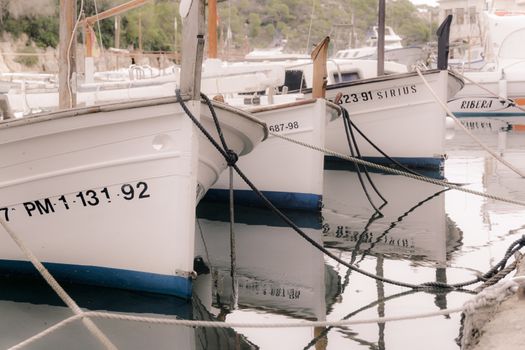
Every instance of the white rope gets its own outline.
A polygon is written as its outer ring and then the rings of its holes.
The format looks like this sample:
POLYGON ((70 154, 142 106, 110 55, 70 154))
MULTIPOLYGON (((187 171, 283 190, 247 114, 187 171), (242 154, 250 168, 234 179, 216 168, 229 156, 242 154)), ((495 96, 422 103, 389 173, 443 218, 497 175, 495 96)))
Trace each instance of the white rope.
MULTIPOLYGON (((97 20, 97 25, 99 37, 99 47, 102 53, 105 51, 104 48, 102 35, 101 30, 100 22, 101 21, 97 20)), ((93 0, 94 2, 94 7, 95 13, 98 19, 99 12, 98 14, 97 0, 93 0)))
POLYGON ((479 331, 491 318, 496 306, 507 298, 515 293, 520 285, 525 285, 525 276, 518 276, 508 280, 502 280, 492 286, 486 288, 474 298, 468 301, 464 305, 464 309, 460 334, 461 348, 466 348, 475 343, 479 335, 479 331))
MULTIPOLYGON (((454 69, 451 69, 454 73, 458 75, 465 80, 478 87, 486 92, 490 95, 494 97, 501 98, 499 95, 482 85, 454 69)), ((525 108, 522 107, 516 104, 512 99, 508 98, 505 99, 513 103, 516 108, 524 112, 525 112, 525 108)))
MULTIPOLYGON (((495 302, 500 302, 510 295, 516 292, 519 285, 525 285, 525 277, 521 276, 505 281, 501 281, 479 293, 473 298, 464 303, 461 307, 452 308, 422 313, 415 314, 352 320, 322 321, 275 322, 232 322, 210 321, 188 320, 181 319, 146 317, 104 312, 85 312, 81 315, 72 316, 57 323, 37 336, 41 337, 59 329, 83 317, 99 318, 155 324, 209 328, 294 328, 317 327, 337 327, 355 325, 383 323, 419 319, 452 314, 462 312, 475 312, 478 308, 486 306, 495 302)), ((34 340, 29 339, 25 342, 31 342, 34 340)))
POLYGON ((73 41, 74 40, 76 39, 75 36, 76 31, 82 15, 84 4, 84 0, 82 0, 80 8, 77 19, 74 26, 67 50, 67 87, 69 95, 69 107, 72 108, 73 106, 73 94, 71 86, 70 78, 71 72, 71 68, 70 53, 73 41))
POLYGON ((30 344, 54 332, 79 319, 84 319, 87 317, 139 322, 144 323, 192 327, 213 328, 286 328, 337 327, 353 325, 372 324, 411 320, 419 319, 452 314, 462 312, 474 313, 478 308, 501 301, 516 291, 519 285, 525 285, 525 276, 520 276, 506 281, 501 281, 479 293, 472 299, 466 302, 461 307, 451 308, 429 312, 416 314, 353 320, 321 321, 277 322, 272 323, 266 322, 253 322, 249 323, 237 322, 203 321, 135 316, 122 314, 90 311, 75 315, 61 321, 10 349, 17 349, 30 344))
POLYGON ((525 206, 525 202, 506 198, 473 190, 462 187, 461 186, 444 181, 422 176, 412 174, 388 167, 373 163, 357 158, 336 152, 328 149, 315 146, 278 134, 274 132, 268 131, 270 135, 274 136, 305 147, 322 152, 328 155, 351 161, 355 163, 377 169, 386 172, 399 175, 440 186, 442 186, 464 192, 490 199, 501 201, 518 205, 525 206))
MULTIPOLYGON (((23 242, 17 234, 9 228, 2 218, 0 218, 0 224, 9 235, 46 281, 58 295, 67 306, 73 311, 75 315, 82 318, 84 324, 91 333, 108 349, 117 349, 102 331, 95 325, 91 319, 85 317, 84 313, 76 303, 59 284, 28 247, 23 242)), ((21 349, 20 343, 10 349, 21 349)))
POLYGON ((520 177, 525 178, 525 175, 511 164, 497 154, 485 145, 462 124, 448 107, 436 94, 423 76, 419 68, 415 68, 418 74, 438 104, 446 111, 447 115, 451 117, 460 128, 466 132, 473 140, 496 159, 520 176, 520 177))
POLYGON ((514 294, 517 290, 520 285, 524 282, 524 276, 518 276, 520 277, 515 277, 509 280, 502 280, 495 284, 486 288, 481 292, 474 298, 468 301, 464 305, 464 312, 467 314, 474 314, 477 309, 497 304, 504 300, 507 297, 514 294))

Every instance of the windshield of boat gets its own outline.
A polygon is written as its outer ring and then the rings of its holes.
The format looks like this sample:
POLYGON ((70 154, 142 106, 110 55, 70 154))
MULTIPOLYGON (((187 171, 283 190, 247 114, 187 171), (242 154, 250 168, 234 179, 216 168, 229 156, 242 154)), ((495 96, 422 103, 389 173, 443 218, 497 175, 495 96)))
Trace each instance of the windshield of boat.
POLYGON ((525 59, 525 46, 523 46, 523 39, 525 36, 525 28, 522 28, 513 32, 506 37, 501 44, 498 56, 504 59, 525 59))

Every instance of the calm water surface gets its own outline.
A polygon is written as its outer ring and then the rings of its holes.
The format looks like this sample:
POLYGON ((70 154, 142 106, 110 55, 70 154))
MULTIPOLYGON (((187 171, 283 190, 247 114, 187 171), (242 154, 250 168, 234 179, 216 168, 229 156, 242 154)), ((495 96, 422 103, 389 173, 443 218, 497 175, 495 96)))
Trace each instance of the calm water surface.
MULTIPOLYGON (((188 304, 175 298, 77 286, 65 286, 82 307, 94 310, 108 310, 148 316, 188 318, 237 322, 360 319, 421 313, 459 306, 472 296, 466 292, 437 293, 413 292, 406 288, 380 282, 352 271, 326 257, 265 210, 237 208, 235 231, 236 257, 236 278, 233 284, 230 272, 229 228, 226 205, 208 204, 198 208, 197 251, 212 266, 211 273, 203 276, 196 283, 196 300, 188 304), (232 311, 233 290, 238 291, 238 308, 232 311)), ((296 223, 315 241, 325 246, 334 254, 366 271, 395 280, 415 284, 432 281, 455 283, 473 279, 478 272, 486 272, 502 257, 509 244, 525 233, 525 208, 451 190, 394 175, 371 174, 375 185, 388 202, 381 209, 383 217, 376 217, 354 172, 325 170, 325 206, 320 214, 289 213, 296 223)), ((101 329, 122 349, 447 349, 459 349, 455 342, 460 327, 460 314, 416 320, 333 328, 250 329, 206 330, 108 320, 95 320, 101 329)), ((0 348, 7 348, 72 315, 44 283, 0 279, 0 348)), ((463 183, 469 188, 509 198, 525 201, 525 180, 491 158, 461 132, 457 131, 455 137, 447 142, 448 156, 445 167, 445 176, 449 181, 463 183)), ((28 349, 100 349, 99 344, 78 321, 34 343, 28 349)), ((502 136, 493 130, 478 130, 477 136, 494 149, 500 148, 508 161, 525 171, 525 133, 506 132, 506 146, 503 151, 502 136)), ((382 202, 368 185, 374 203, 379 207, 382 202)))

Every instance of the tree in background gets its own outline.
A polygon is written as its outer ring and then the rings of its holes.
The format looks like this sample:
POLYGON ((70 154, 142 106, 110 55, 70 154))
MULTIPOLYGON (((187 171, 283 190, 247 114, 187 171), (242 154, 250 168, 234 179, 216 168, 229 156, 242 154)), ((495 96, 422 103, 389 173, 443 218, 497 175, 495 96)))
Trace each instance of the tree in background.
MULTIPOLYGON (((363 45, 370 28, 377 24, 377 12, 378 0, 229 0, 219 2, 219 42, 223 43, 229 38, 229 48, 233 50, 241 50, 282 46, 289 52, 309 53, 312 49, 312 45, 320 41, 324 36, 331 35, 333 40, 342 37, 336 44, 340 48, 348 46, 348 32, 337 35, 334 24, 345 24, 343 31, 348 31, 349 25, 353 22, 358 46, 363 45)), ((125 48, 142 49, 146 51, 180 51, 181 22, 178 13, 178 0, 156 0, 151 3, 121 15, 121 28, 120 47, 125 48)), ((0 32, 8 32, 17 37, 23 33, 27 34, 30 40, 40 47, 56 47, 58 43, 58 0, 0 0, 0 32)), ((419 16, 417 8, 407 0, 392 0, 387 2, 386 13, 387 24, 393 27, 396 32, 404 38, 406 45, 422 44, 433 39, 436 25, 419 16)), ((114 47, 114 20, 106 19, 99 22, 94 28, 99 42, 101 35, 103 47, 114 47)), ((83 0, 84 16, 91 16, 129 0, 83 0)), ((77 0, 78 9, 82 0, 77 0)), ((80 33, 78 39, 83 40, 80 33)))

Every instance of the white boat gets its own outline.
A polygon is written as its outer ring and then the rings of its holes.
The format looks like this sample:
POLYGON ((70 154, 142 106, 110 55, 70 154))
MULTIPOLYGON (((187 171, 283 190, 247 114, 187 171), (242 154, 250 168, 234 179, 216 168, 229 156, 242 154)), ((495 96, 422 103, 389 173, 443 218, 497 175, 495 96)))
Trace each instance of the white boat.
MULTIPOLYGON (((387 26, 385 27, 384 44, 384 60, 402 64, 410 68, 426 61, 428 54, 424 51, 422 47, 403 47, 401 37, 395 33, 391 27, 387 26)), ((351 48, 339 50, 335 53, 334 58, 339 59, 360 59, 377 60, 377 51, 378 31, 377 26, 374 26, 371 33, 365 43, 365 46, 356 48, 351 48)))
MULTIPOLYGON (((330 267, 325 264, 324 254, 296 233, 271 211, 259 208, 236 206, 234 227, 235 241, 236 276, 235 281, 238 288, 238 305, 242 308, 249 308, 269 312, 285 313, 293 318, 324 320, 328 310, 339 294, 340 283, 338 274, 330 267)), ((197 209, 199 232, 197 236, 201 235, 202 239, 196 246, 202 257, 208 262, 213 275, 216 279, 214 286, 214 306, 219 307, 220 301, 228 303, 233 294, 230 257, 230 230, 228 205, 212 204, 202 202, 197 209)), ((286 211, 287 215, 298 225, 305 234, 318 244, 322 244, 321 229, 321 222, 318 214, 301 211, 286 211)))
MULTIPOLYGON (((251 182, 276 206, 283 209, 319 210, 321 206, 324 160, 324 156, 321 152, 298 145, 271 134, 257 151, 239 161, 238 165, 251 182)), ((282 94, 275 96, 271 93, 263 97, 264 103, 256 107, 253 96, 248 95, 226 98, 227 102, 239 106, 265 121, 270 132, 310 145, 321 148, 325 146, 325 128, 340 116, 340 107, 321 98, 315 99, 305 99, 302 94, 282 94)), ((264 203, 245 181, 236 176, 231 186, 229 175, 224 173, 208 193, 205 199, 217 201, 228 200, 230 185, 235 191, 235 202, 246 205, 264 206, 264 203)), ((266 67, 281 68, 280 72, 277 76, 284 77, 284 66, 261 64, 245 63, 238 66, 234 64, 229 66, 244 74, 260 72, 266 67)), ((315 49, 322 50, 327 48, 327 39, 315 49)), ((316 86, 321 86, 322 82, 318 81, 316 86)), ((259 104, 261 98, 256 94, 259 104)), ((224 76, 224 81, 231 77, 224 76)))
MULTIPOLYGON (((434 185, 397 176, 379 173, 370 173, 371 178, 379 191, 388 202, 385 206, 380 209, 384 217, 374 219, 374 211, 367 199, 355 172, 326 170, 325 179, 325 189, 326 201, 322 212, 323 220, 323 241, 325 246, 351 252, 358 260, 368 255, 387 255, 392 259, 415 259, 435 263, 442 268, 461 244, 461 233, 450 220, 445 211, 445 193, 444 189, 434 185), (406 190, 410 185, 410 191, 406 190)), ((379 199, 368 185, 369 192, 377 205, 381 204, 379 199)))
MULTIPOLYGON (((193 269, 194 219, 195 205, 227 166, 225 160, 194 126, 177 101, 172 97, 68 110, 0 122, 0 215, 7 224, 49 268, 57 278, 115 287, 159 292, 188 297, 191 292, 191 277, 193 269)), ((266 126, 248 114, 228 106, 216 104, 223 131, 230 148, 240 155, 250 152, 265 136, 266 126)), ((31 273, 34 269, 4 230, 0 228, 0 264, 4 273, 12 270, 31 273)), ((201 122, 209 131, 215 128, 207 106, 200 108, 199 103, 188 102, 193 114, 201 117, 201 122)))
MULTIPOLYGON (((422 169, 439 170, 443 168, 445 156, 444 146, 446 114, 416 72, 401 74, 392 74, 374 78, 328 85, 327 90, 327 98, 333 101, 340 92, 342 96, 339 102, 349 113, 350 120, 378 147, 389 156, 405 166, 422 169)), ((456 75, 447 71, 429 70, 421 72, 433 91, 443 102, 453 97, 463 86, 462 80, 456 75)), ((342 118, 327 127, 326 147, 339 153, 350 155, 348 143, 342 118)), ((354 132, 359 149, 363 158, 377 163, 392 164, 390 160, 377 150, 359 134, 354 132)), ((339 160, 329 156, 330 162, 339 160)))
POLYGON ((525 117, 525 49, 522 44, 525 33, 525 13, 493 11, 485 13, 489 36, 486 55, 494 58, 491 64, 486 64, 482 70, 465 72, 465 88, 449 101, 448 105, 453 113, 458 117, 469 118, 485 117, 502 118, 525 117))
MULTIPOLYGON (((298 145, 271 135, 250 154, 239 160, 237 165, 255 185, 272 203, 280 208, 312 210, 317 210, 321 208, 324 161, 324 156, 321 152, 298 145)), ((246 110, 265 122, 270 131, 306 144, 323 147, 325 143, 325 129, 340 116, 340 110, 336 105, 323 99, 304 99, 293 102, 247 108, 246 110)), ((237 175, 234 179, 235 199, 236 203, 259 206, 264 205, 256 193, 237 175)), ((229 174, 224 172, 208 192, 205 200, 218 201, 227 201, 229 194, 229 174)))
MULTIPOLYGON (((440 171, 443 167, 445 155, 444 146, 446 127, 446 113, 433 96, 416 72, 407 72, 407 66, 392 62, 385 62, 385 75, 377 78, 377 60, 358 60, 332 59, 327 62, 327 99, 334 101, 338 92, 343 95, 339 103, 348 110, 351 120, 363 131, 366 136, 389 156, 404 165, 416 168, 440 171)), ((283 65, 286 70, 284 91, 301 92, 308 96, 313 78, 313 70, 311 60, 280 60, 264 62, 283 65)), ((455 74, 447 71, 429 70, 423 72, 423 76, 441 101, 450 100, 463 86, 463 80, 455 74)), ((342 118, 327 126, 326 147, 339 153, 350 154, 342 118)), ((366 159, 377 163, 392 164, 390 160, 379 152, 361 137, 357 136, 358 143, 362 156, 366 159)), ((330 162, 336 159, 329 157, 330 162)))
MULTIPOLYGON (((369 57, 377 53, 378 31, 378 27, 374 26, 366 39, 365 46, 358 48, 353 48, 336 51, 335 58, 348 58, 355 59, 360 58, 369 57)), ((394 32, 392 28, 386 25, 385 30, 384 41, 384 45, 385 51, 392 49, 397 49, 402 48, 402 38, 394 32)))
MULTIPOLYGON (((200 49, 185 44, 184 68, 188 69, 181 84, 182 95, 186 97, 186 109, 176 97, 142 99, 133 101, 71 109, 0 121, 0 227, 0 270, 5 273, 36 274, 26 255, 7 234, 17 235, 57 279, 120 288, 171 294, 186 298, 190 297, 194 266, 194 240, 195 206, 227 165, 226 161, 186 114, 192 114, 216 141, 220 138, 211 111, 198 100, 200 49)), ((217 116, 229 148, 240 156, 248 153, 267 136, 266 125, 246 112, 216 102, 217 116)), ((198 24, 203 22, 202 14, 198 10, 202 3, 185 3, 190 25, 185 27, 185 37, 196 35, 198 24)), ((4 116, 11 114, 3 103, 4 116)))

